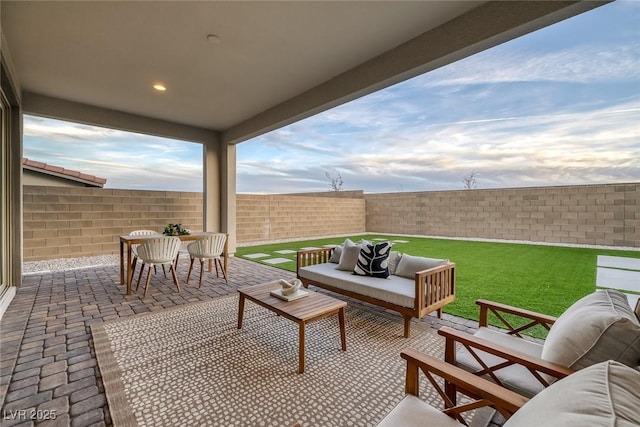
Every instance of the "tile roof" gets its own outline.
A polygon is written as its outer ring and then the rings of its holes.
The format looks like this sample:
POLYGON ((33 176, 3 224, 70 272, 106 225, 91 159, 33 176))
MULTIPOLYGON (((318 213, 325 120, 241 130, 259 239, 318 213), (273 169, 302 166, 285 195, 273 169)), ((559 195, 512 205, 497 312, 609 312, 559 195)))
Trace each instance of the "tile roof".
POLYGON ((92 184, 92 185, 102 187, 106 183, 106 179, 87 174, 77 171, 63 168, 58 166, 50 165, 46 163, 31 160, 27 158, 23 158, 22 161, 23 166, 26 166, 30 169, 43 173, 66 178, 72 180, 92 184))

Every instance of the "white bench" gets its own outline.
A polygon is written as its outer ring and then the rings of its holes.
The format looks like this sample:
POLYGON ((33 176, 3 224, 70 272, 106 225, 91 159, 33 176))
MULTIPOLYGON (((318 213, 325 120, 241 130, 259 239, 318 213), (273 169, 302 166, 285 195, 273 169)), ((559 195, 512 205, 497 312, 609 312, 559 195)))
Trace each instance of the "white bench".
POLYGON ((597 265, 596 286, 604 288, 616 289, 624 292, 627 297, 630 307, 636 307, 640 298, 640 258, 616 257, 612 256, 598 255, 597 260, 597 265), (628 292, 636 292, 634 293, 626 293, 628 292))

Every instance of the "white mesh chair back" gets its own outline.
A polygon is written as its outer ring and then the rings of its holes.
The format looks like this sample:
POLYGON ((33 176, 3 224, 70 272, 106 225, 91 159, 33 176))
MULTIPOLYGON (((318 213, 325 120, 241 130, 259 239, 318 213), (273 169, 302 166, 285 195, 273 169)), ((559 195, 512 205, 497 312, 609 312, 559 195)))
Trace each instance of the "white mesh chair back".
POLYGON ((226 240, 226 234, 220 233, 207 235, 189 245, 188 248, 189 253, 192 257, 199 258, 213 258, 220 257, 223 253, 226 240))
MULTIPOLYGON (((159 235, 161 234, 153 230, 135 230, 129 233, 130 236, 146 236, 155 235, 159 235)), ((136 257, 138 256, 137 252, 137 248, 140 244, 135 244, 131 246, 132 251, 136 257)))
POLYGON ((153 230, 135 230, 129 233, 130 236, 138 236, 153 235, 157 235, 161 234, 153 230))
POLYGON ((181 242, 179 238, 174 236, 168 236, 149 239, 138 247, 138 256, 146 265, 165 264, 172 264, 179 250, 181 242))
POLYGON ((227 235, 222 233, 213 233, 206 235, 188 246, 188 251, 190 255, 190 267, 187 276, 187 283, 188 283, 193 267, 194 260, 199 258, 200 264, 200 271, 199 286, 201 286, 204 267, 204 259, 209 259, 214 261, 216 268, 216 275, 218 278, 218 268, 220 267, 224 277, 225 281, 227 281, 226 266, 222 264, 221 257, 224 251, 227 235))

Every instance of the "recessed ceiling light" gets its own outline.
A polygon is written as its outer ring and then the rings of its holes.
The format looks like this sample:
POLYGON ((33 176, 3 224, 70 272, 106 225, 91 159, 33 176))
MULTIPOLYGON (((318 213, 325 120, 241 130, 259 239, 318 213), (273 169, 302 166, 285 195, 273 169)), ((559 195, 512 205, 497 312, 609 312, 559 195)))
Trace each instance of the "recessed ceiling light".
POLYGON ((212 44, 216 44, 214 45, 220 44, 222 40, 221 39, 220 37, 214 34, 209 34, 208 36, 207 34, 207 40, 212 44))
POLYGON ((154 89, 158 91, 162 92, 166 91, 166 86, 164 84, 160 83, 155 83, 153 86, 154 89))

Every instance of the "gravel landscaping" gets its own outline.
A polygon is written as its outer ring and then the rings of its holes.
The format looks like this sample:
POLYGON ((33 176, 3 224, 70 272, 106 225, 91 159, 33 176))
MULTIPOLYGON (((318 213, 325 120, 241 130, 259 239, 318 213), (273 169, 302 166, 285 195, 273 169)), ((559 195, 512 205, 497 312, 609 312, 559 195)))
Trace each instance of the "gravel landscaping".
POLYGON ((73 258, 66 258, 36 261, 23 262, 23 275, 28 275, 49 273, 89 268, 110 265, 119 265, 119 255, 104 255, 100 256, 73 258))

